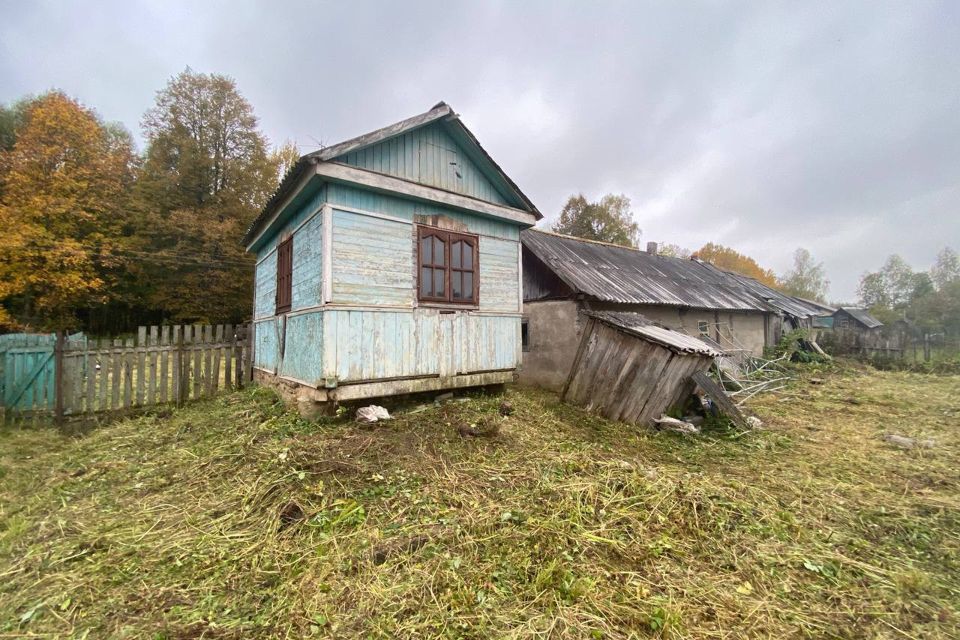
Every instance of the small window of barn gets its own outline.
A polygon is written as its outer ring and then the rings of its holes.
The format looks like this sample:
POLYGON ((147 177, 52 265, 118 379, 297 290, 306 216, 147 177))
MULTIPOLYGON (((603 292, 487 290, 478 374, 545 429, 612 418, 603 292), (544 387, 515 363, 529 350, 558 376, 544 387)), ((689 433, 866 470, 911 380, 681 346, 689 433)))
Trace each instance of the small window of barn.
POLYGON ((426 227, 418 227, 418 299, 423 302, 433 302, 463 304, 477 304, 479 283, 478 274, 478 236, 462 234, 426 227))
POLYGON ((292 236, 279 244, 277 250, 277 269, 276 292, 276 313, 278 314, 290 311, 292 302, 292 257, 293 259, 292 244, 293 239, 292 236))
POLYGON ((698 329, 700 337, 709 337, 709 326, 708 322, 704 321, 698 321, 698 329))

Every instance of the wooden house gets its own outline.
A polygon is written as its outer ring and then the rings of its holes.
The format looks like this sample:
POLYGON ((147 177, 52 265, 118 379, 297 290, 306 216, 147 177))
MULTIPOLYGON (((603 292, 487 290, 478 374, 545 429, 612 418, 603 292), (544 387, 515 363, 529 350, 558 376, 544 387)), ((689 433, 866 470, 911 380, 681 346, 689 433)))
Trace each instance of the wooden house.
POLYGON ((579 345, 561 394, 561 399, 615 420, 651 427, 653 421, 687 399, 697 386, 692 379, 693 374, 707 372, 719 352, 703 341, 680 332, 656 326, 641 314, 628 312, 589 312, 579 345))
POLYGON ((841 331, 845 330, 863 333, 875 332, 879 334, 879 330, 884 324, 875 318, 866 310, 861 308, 847 307, 840 307, 832 314, 833 322, 833 328, 841 331))
POLYGON ((905 347, 910 341, 911 327, 904 321, 886 325, 874 317, 865 309, 853 307, 840 307, 832 315, 832 330, 821 338, 826 349, 836 355, 855 355, 873 357, 888 357, 899 358, 903 356, 905 347))
POLYGON ((521 359, 521 314, 522 308, 520 232, 543 216, 494 161, 448 105, 440 103, 427 112, 300 158, 245 235, 246 248, 256 254, 254 309, 254 364, 257 380, 287 389, 303 404, 510 382, 521 359))
POLYGON ((520 380, 526 383, 559 391, 568 375, 586 322, 587 311, 640 312, 653 323, 709 342, 732 357, 762 356, 765 348, 776 345, 784 331, 812 326, 813 318, 823 313, 824 306, 788 296, 746 276, 722 270, 706 262, 659 255, 655 243, 649 243, 646 251, 531 229, 520 234, 523 247, 524 306, 524 357, 520 380))

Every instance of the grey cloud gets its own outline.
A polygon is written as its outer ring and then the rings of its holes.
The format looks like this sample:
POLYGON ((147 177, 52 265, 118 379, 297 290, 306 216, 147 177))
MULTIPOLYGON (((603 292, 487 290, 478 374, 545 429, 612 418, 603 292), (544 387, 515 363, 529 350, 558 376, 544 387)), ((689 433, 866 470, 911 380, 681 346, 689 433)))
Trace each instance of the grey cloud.
POLYGON ((96 5, 0 3, 0 101, 58 86, 137 132, 140 117, 166 79, 186 66, 232 75, 253 104, 271 141, 295 140, 304 152, 416 113, 443 98, 457 108, 487 148, 548 215, 555 215, 567 196, 580 190, 595 198, 610 190, 630 195, 645 237, 695 248, 709 239, 731 245, 779 271, 787 270, 794 248, 806 245, 828 268, 834 298, 852 298, 859 276, 896 250, 919 268, 927 267, 942 244, 960 245, 960 5, 951 2, 886 5, 870 2, 807 4, 753 3, 360 2, 348 3, 107 3, 96 5))

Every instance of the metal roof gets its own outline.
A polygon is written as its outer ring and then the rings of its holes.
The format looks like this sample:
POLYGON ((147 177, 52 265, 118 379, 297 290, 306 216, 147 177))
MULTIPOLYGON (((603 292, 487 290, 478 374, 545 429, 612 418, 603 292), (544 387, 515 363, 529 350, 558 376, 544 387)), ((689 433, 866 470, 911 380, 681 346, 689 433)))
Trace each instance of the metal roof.
POLYGON ((484 149, 471 131, 465 126, 451 107, 441 100, 428 111, 390 125, 302 156, 298 160, 286 173, 258 216, 252 222, 243 239, 243 244, 248 245, 258 232, 263 224, 276 212, 276 208, 296 187, 305 169, 323 162, 331 161, 347 153, 370 146, 412 130, 437 121, 443 121, 456 129, 475 145, 480 154, 515 193, 526 209, 535 215, 539 221, 543 216, 532 202, 484 149))
POLYGON ((736 273, 723 271, 708 263, 703 263, 709 267, 715 269, 738 281, 749 292, 769 305, 791 316, 802 318, 811 318, 823 315, 823 305, 787 295, 764 284, 751 277, 736 273))
POLYGON ((849 315, 869 329, 876 328, 884 325, 865 310, 866 309, 850 307, 842 307, 837 310, 837 312, 843 311, 849 315))
POLYGON ((749 277, 722 270, 709 263, 693 259, 674 258, 625 247, 537 230, 529 229, 521 233, 522 244, 552 270, 571 288, 601 301, 631 304, 653 304, 717 310, 766 312, 779 310, 796 317, 805 318, 821 314, 820 306, 787 296, 749 277))
POLYGON ((629 312, 590 311, 587 315, 628 333, 678 352, 691 353, 712 357, 719 357, 722 353, 703 341, 681 332, 653 325, 646 317, 639 313, 629 312))

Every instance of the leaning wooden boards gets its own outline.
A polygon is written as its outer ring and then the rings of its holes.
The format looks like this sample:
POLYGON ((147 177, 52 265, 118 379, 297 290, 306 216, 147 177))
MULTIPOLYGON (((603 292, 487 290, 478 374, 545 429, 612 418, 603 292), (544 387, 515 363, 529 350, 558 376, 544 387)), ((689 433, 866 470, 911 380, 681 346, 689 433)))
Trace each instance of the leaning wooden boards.
MULTIPOLYGON (((675 341, 679 346, 670 345, 672 335, 664 329, 648 330, 640 327, 620 326, 615 319, 603 319, 598 315, 588 320, 572 367, 560 399, 599 413, 608 418, 636 424, 651 425, 653 420, 687 397, 695 389, 691 377, 694 373, 705 371, 710 367, 714 354, 706 344, 700 349, 689 336, 677 334, 675 341)), ((636 322, 644 321, 640 316, 636 322)))

